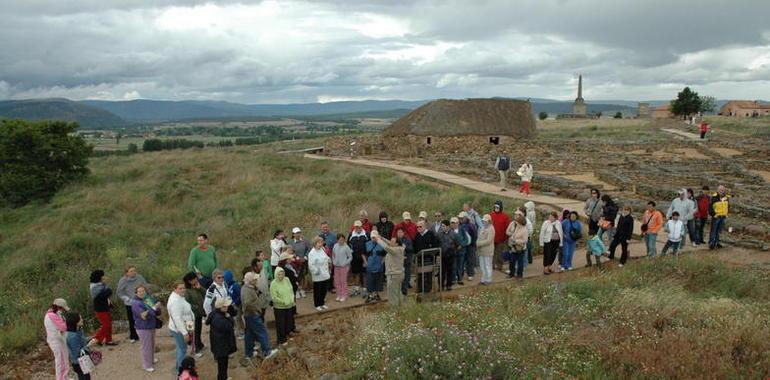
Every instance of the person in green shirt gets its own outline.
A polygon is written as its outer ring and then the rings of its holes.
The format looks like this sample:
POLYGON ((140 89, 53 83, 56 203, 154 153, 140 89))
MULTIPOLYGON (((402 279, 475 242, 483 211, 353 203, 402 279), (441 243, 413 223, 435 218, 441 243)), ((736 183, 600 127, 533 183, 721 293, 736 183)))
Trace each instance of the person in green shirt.
POLYGON ((215 247, 208 244, 208 236, 204 233, 202 233, 197 236, 198 245, 191 250, 188 259, 188 270, 195 273, 198 276, 200 285, 206 290, 211 284, 213 280, 212 275, 213 270, 217 268, 217 264, 216 251, 215 247))
POLYGON ((279 346, 288 343, 289 333, 290 326, 294 326, 294 321, 293 308, 295 304, 295 294, 290 281, 286 276, 283 268, 277 266, 275 272, 275 277, 270 286, 270 292, 273 303, 278 342, 279 346))

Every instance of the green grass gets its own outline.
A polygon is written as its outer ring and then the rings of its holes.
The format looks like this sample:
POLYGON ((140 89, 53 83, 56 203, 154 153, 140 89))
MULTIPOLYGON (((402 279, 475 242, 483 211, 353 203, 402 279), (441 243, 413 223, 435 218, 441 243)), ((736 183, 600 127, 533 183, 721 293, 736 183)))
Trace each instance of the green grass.
POLYGON ((447 303, 411 304, 401 311, 374 315, 361 322, 361 332, 345 358, 338 361, 338 370, 352 378, 414 379, 455 378, 515 378, 648 379, 677 378, 684 379, 767 378, 770 373, 770 343, 766 333, 770 324, 770 273, 756 268, 729 268, 715 258, 688 257, 635 261, 621 271, 606 272, 562 282, 530 281, 521 286, 487 290, 447 303))
POLYGON ((731 134, 736 134, 749 137, 762 137, 766 138, 770 137, 770 117, 744 118, 717 116, 711 116, 705 118, 716 134, 720 134, 724 132, 731 134))
POLYGON ((67 187, 48 203, 0 211, 0 281, 4 284, 0 300, 0 357, 32 347, 41 340, 43 313, 55 296, 67 299, 72 307, 91 317, 87 277, 92 269, 104 268, 114 289, 125 264, 133 263, 149 281, 166 287, 185 272, 186 259, 198 232, 207 232, 218 250, 222 267, 238 271, 249 262, 256 247, 267 249, 274 230, 299 226, 310 235, 317 231, 321 221, 328 220, 335 231, 347 230, 360 209, 367 209, 373 221, 383 208, 395 216, 408 209, 415 216, 419 210, 457 212, 466 200, 489 206, 495 201, 491 197, 469 192, 459 187, 449 187, 421 181, 412 183, 399 174, 340 163, 304 159, 298 156, 273 154, 253 147, 244 149, 172 151, 93 159, 91 165, 92 174, 86 181, 67 187))

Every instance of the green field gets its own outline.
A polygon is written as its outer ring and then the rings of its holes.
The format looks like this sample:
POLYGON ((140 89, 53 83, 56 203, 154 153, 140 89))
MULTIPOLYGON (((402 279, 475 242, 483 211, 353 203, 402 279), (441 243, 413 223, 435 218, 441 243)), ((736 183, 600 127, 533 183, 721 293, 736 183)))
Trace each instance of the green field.
POLYGON ((266 249, 274 229, 298 226, 312 234, 323 220, 328 220, 335 230, 347 230, 360 209, 367 209, 374 220, 379 210, 386 209, 395 217, 405 210, 458 210, 463 202, 472 200, 488 206, 495 200, 459 188, 409 180, 401 175, 339 163, 314 161, 295 156, 269 153, 270 147, 251 149, 244 148, 173 151, 91 159, 92 174, 86 181, 66 187, 47 204, 36 204, 0 211, 0 280, 5 285, 0 300, 0 350, 4 355, 30 348, 41 341, 43 312, 54 297, 65 297, 73 308, 91 316, 88 294, 88 273, 100 267, 108 273, 113 289, 125 263, 134 263, 149 281, 166 287, 184 273, 187 255, 199 231, 208 233, 224 267, 238 271, 249 262, 255 247, 266 249))

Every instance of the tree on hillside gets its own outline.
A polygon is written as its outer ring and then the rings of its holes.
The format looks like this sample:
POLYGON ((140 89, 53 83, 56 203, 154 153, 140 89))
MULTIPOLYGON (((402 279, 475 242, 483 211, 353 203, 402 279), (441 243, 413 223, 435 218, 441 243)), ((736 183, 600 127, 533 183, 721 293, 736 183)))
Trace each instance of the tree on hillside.
POLYGON ((33 200, 48 200, 60 189, 69 183, 84 177, 89 173, 87 165, 92 149, 81 136, 74 133, 78 128, 78 124, 59 121, 28 122, 21 120, 3 120, 0 124, 0 204, 15 207, 22 206, 33 200))
POLYGON ((622 119, 623 117, 623 116, 622 112, 616 112, 613 117, 615 119, 622 119))
POLYGON ((701 103, 700 112, 713 112, 716 108, 716 98, 712 96, 705 96, 701 97, 701 103))
POLYGON ((538 115, 539 120, 543 120, 547 119, 548 115, 546 112, 541 111, 538 115))
POLYGON ((682 91, 678 93, 677 98, 671 102, 671 114, 685 118, 702 110, 702 101, 697 92, 692 91, 689 87, 685 87, 682 91))

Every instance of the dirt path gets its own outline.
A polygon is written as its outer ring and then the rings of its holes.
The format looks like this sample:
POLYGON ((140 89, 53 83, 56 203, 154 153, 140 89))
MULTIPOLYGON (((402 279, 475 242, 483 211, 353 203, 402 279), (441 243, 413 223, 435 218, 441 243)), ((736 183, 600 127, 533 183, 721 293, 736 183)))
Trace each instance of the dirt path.
POLYGON ((661 130, 668 133, 672 134, 692 140, 700 141, 700 136, 696 134, 691 133, 682 131, 677 129, 666 128, 662 128, 661 130))

